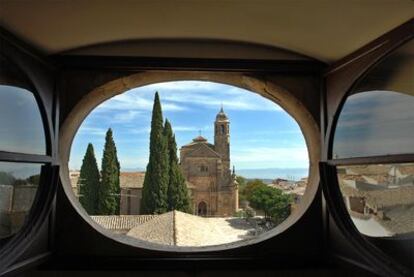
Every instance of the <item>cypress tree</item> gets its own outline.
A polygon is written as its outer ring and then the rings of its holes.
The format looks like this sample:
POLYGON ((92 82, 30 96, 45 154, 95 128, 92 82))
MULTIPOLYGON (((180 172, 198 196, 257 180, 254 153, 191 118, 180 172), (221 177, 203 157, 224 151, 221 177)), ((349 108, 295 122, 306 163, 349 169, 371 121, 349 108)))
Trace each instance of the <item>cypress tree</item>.
POLYGON ((177 150, 176 142, 170 122, 166 120, 164 128, 164 135, 166 139, 167 143, 169 162, 169 168, 168 199, 168 210, 178 210, 184 212, 190 212, 190 201, 185 179, 183 175, 180 167, 178 163, 177 150))
POLYGON ((117 152, 113 136, 112 130, 109 128, 106 134, 104 149, 102 160, 101 175, 102 176, 99 196, 98 213, 102 215, 110 215, 119 214, 120 206, 120 165, 117 156, 117 152))
POLYGON ((79 191, 79 200, 82 205, 89 215, 93 215, 97 214, 98 192, 100 185, 99 177, 99 172, 96 159, 95 157, 93 145, 90 142, 87 147, 86 153, 85 153, 80 171, 80 176, 78 181, 79 191))
POLYGON ((155 94, 152 114, 149 153, 149 161, 146 170, 142 193, 141 206, 141 214, 158 214, 166 212, 168 208, 167 192, 168 186, 168 155, 166 141, 163 132, 163 119, 161 105, 158 93, 157 91, 155 94))

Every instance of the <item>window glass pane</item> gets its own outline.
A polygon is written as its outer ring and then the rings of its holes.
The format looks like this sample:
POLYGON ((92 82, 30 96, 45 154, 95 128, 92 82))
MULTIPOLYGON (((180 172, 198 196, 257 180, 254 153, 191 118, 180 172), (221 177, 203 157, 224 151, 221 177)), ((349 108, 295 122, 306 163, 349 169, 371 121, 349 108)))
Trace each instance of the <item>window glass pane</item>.
POLYGON ((34 96, 30 91, 17 87, 2 85, 0 85, 0 151, 17 152, 35 154, 45 154, 46 150, 44 129, 39 109, 34 96))
POLYGON ((353 157, 395 154, 414 153, 414 96, 406 94, 388 91, 371 91, 353 95, 348 98, 340 116, 336 130, 333 151, 333 158, 346 158, 353 157))
POLYGON ((409 42, 372 69, 356 87, 345 103, 337 123, 332 154, 332 158, 345 158, 367 156, 410 153, 414 153, 414 59, 414 42, 409 42))
POLYGON ((0 162, 0 238, 7 237, 19 231, 23 225, 31 208, 38 188, 41 169, 41 165, 37 164, 19 163, 0 162))
POLYGON ((381 164, 367 165, 341 166, 337 168, 340 188, 347 208, 356 227, 362 234, 375 237, 384 237, 413 234, 414 232, 414 163, 407 163, 403 164, 381 164))

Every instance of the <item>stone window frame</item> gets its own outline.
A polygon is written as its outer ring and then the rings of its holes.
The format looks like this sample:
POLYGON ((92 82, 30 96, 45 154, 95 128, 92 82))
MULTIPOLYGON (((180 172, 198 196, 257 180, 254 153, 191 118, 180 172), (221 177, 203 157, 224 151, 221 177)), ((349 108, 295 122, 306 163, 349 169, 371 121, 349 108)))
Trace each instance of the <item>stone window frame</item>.
POLYGON ((73 108, 61 126, 59 137, 59 150, 60 174, 63 190, 74 208, 81 217, 98 232, 111 239, 124 244, 150 250, 182 252, 210 252, 236 248, 256 244, 262 242, 280 234, 296 223, 305 213, 312 203, 317 193, 319 186, 319 175, 318 164, 320 160, 321 146, 319 125, 304 104, 291 92, 272 81, 258 77, 253 77, 245 73, 231 72, 179 71, 144 71, 110 81, 94 89, 85 95, 73 108), (309 159, 309 181, 304 195, 301 202, 288 218, 275 228, 253 239, 235 242, 221 245, 197 247, 181 247, 161 245, 125 237, 115 236, 113 232, 105 229, 90 218, 74 196, 70 185, 68 161, 73 140, 80 126, 89 113, 100 104, 114 96, 121 94, 131 89, 156 83, 174 81, 190 81, 210 81, 235 86, 260 95, 272 101, 282 107, 298 124, 304 137, 308 151, 309 159))

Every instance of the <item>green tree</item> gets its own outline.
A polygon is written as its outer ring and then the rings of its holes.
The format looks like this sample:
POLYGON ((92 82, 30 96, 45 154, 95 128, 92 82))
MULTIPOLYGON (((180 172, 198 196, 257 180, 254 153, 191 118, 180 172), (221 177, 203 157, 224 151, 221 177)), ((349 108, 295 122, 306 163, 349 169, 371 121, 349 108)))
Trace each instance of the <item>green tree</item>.
POLYGON ((262 180, 258 179, 253 179, 255 180, 251 180, 244 184, 245 185, 239 186, 241 187, 239 191, 240 191, 240 195, 239 197, 244 200, 251 201, 251 197, 254 189, 258 188, 256 187, 267 186, 262 180))
MULTIPOLYGON (((85 153, 80 171, 80 176, 78 181, 79 193, 79 200, 82 205, 89 215, 93 215, 97 213, 98 207, 98 195, 100 184, 100 179, 99 172, 93 146, 90 142, 87 147, 86 153, 85 153)), ((39 178, 38 175, 30 177, 34 180, 39 178)))
POLYGON ((110 215, 119 214, 120 206, 120 165, 117 156, 117 152, 113 136, 112 130, 109 128, 106 134, 104 149, 102 160, 101 175, 101 184, 99 194, 98 214, 106 215, 110 215))
POLYGON ((12 185, 15 181, 16 180, 13 175, 7 172, 1 171, 0 174, 0 184, 5 185, 12 185))
POLYGON ((280 189, 270 187, 266 185, 264 186, 258 186, 253 189, 250 199, 250 203, 253 208, 261 210, 265 213, 265 218, 270 219, 276 224, 278 224, 285 220, 290 214, 291 208, 292 199, 291 195, 284 194, 280 189))
POLYGON ((183 175, 180 167, 178 163, 177 150, 176 142, 170 122, 166 119, 164 127, 164 136, 166 140, 168 152, 169 162, 168 171, 169 169, 169 179, 167 195, 168 195, 168 210, 178 210, 184 212, 190 212, 190 200, 186 184, 186 181, 183 175))
MULTIPOLYGON (((38 174, 30 176, 26 179, 28 183, 36 185, 38 185, 40 181, 40 174, 38 174)), ((95 161, 96 163, 96 160, 95 161)), ((99 181, 99 178, 98 179, 99 181)))
POLYGON ((168 209, 168 198, 167 194, 169 179, 169 173, 168 168, 169 162, 166 139, 163 133, 163 116, 159 96, 157 91, 155 94, 152 114, 149 153, 149 161, 146 170, 142 193, 141 206, 141 213, 146 214, 156 214, 165 213, 168 209))
POLYGON ((238 185, 239 195, 239 206, 242 201, 246 201, 247 199, 244 193, 245 187, 246 189, 247 182, 246 178, 245 178, 241 176, 236 176, 236 181, 238 185))

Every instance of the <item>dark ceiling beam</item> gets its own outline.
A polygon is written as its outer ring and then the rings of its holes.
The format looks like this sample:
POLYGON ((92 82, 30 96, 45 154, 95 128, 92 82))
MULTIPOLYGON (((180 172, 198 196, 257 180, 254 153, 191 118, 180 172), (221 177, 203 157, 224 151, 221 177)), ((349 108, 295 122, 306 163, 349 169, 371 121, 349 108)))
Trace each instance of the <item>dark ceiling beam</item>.
POLYGON ((29 56, 38 62, 39 62, 45 66, 50 69, 54 69, 52 65, 52 63, 44 52, 23 40, 23 39, 17 36, 2 26, 0 26, 0 48, 3 48, 3 41, 5 41, 17 48, 20 51, 29 56))
POLYGON ((278 60, 237 59, 217 59, 195 58, 177 58, 155 57, 131 57, 109 56, 94 56, 72 55, 58 55, 52 57, 58 67, 66 69, 101 70, 118 70, 131 71, 152 70, 197 71, 212 71, 235 72, 252 72, 275 73, 321 73, 326 68, 326 64, 318 61, 278 60))

